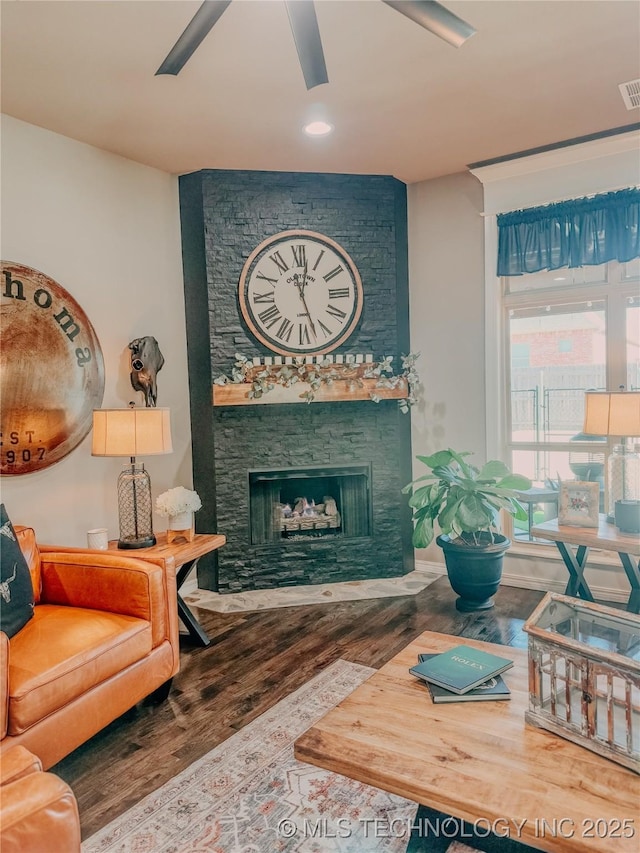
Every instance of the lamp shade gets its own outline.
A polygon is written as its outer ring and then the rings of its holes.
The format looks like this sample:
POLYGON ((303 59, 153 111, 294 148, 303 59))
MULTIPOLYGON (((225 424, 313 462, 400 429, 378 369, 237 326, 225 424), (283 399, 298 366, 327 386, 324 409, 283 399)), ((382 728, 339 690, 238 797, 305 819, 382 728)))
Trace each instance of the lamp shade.
POLYGON ((585 397, 585 414, 583 432, 588 435, 631 437, 640 436, 640 392, 630 391, 628 392, 586 392, 585 397))
POLYGON ((131 457, 162 454, 173 452, 170 425, 170 410, 166 408, 147 408, 110 409, 93 410, 93 425, 92 456, 131 457))

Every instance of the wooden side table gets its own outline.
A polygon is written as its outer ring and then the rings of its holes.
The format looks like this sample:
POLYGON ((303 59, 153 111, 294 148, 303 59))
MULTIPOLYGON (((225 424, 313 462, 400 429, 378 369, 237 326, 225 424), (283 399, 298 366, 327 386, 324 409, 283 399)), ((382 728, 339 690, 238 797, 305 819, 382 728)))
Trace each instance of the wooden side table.
MULTIPOLYGON (((156 534, 157 544, 150 547, 124 551, 127 555, 142 559, 163 557, 174 559, 176 568, 177 598, 178 614, 193 640, 199 645, 206 647, 212 642, 202 627, 179 593, 180 588, 201 557, 223 546, 226 541, 226 536, 219 534, 196 534, 191 541, 182 540, 167 542, 167 532, 156 534)), ((118 540, 110 540, 109 545, 109 550, 118 550, 118 540)))
POLYGON ((640 613, 640 536, 623 533, 613 524, 608 523, 604 514, 599 514, 599 528, 583 528, 558 524, 558 519, 554 519, 531 528, 531 534, 537 537, 555 541, 570 576, 566 589, 565 594, 591 601, 595 600, 583 574, 591 547, 617 552, 629 581, 631 588, 626 610, 637 614, 640 613), (576 549, 575 555, 571 549, 573 545, 576 549))

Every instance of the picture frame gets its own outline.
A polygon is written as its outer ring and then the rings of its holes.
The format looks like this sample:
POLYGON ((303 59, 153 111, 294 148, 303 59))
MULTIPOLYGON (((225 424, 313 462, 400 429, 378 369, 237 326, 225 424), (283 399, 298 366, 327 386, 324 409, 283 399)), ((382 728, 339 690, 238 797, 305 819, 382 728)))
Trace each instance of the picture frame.
POLYGON ((597 482, 579 481, 561 481, 558 508, 558 524, 572 526, 592 528, 597 528, 599 523, 599 499, 600 487, 597 482))

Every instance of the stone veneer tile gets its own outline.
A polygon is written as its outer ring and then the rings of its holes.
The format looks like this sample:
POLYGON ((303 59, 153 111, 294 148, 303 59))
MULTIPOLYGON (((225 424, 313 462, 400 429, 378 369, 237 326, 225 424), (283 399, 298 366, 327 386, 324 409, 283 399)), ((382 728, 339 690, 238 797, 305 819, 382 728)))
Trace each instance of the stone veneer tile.
POLYGON ((273 354, 252 336, 239 315, 237 289, 244 262, 257 245, 277 232, 295 229, 318 231, 337 241, 355 261, 363 280, 364 306, 358 327, 336 353, 373 353, 375 360, 392 355, 399 370, 401 354, 409 352, 406 202, 406 186, 390 176, 344 175, 284 172, 207 170, 180 178, 192 416, 194 459, 194 484, 203 500, 202 520, 227 537, 227 545, 217 553, 217 589, 222 593, 405 575, 412 563, 410 514, 400 490, 412 475, 409 417, 400 413, 396 401, 230 407, 212 407, 209 381, 222 373, 230 373, 237 352, 249 357, 273 354), (250 542, 248 512, 248 470, 317 465, 370 464, 373 520, 371 537, 252 546, 250 542), (213 448, 201 437, 211 431, 213 448), (207 335, 201 324, 208 322, 207 335))

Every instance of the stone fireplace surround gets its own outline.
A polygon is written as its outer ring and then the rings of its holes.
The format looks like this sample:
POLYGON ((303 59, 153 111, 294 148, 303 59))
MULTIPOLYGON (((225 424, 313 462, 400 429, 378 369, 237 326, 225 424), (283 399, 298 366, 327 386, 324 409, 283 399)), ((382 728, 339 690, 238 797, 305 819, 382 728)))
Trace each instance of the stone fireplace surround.
POLYGON ((399 465, 401 454, 398 419, 408 417, 398 412, 396 403, 390 401, 377 404, 366 402, 299 405, 277 405, 225 407, 215 411, 217 529, 227 535, 227 544, 220 555, 218 591, 234 592, 247 589, 262 589, 287 584, 308 584, 398 576, 414 569, 403 565, 402 524, 403 499, 399 500, 403 483, 399 465), (249 471, 270 467, 276 464, 281 467, 364 465, 371 467, 370 485, 372 510, 371 535, 287 541, 252 545, 249 515, 249 471))
POLYGON ((248 357, 270 355, 269 350, 256 341, 242 322, 237 305, 237 285, 244 261, 256 244, 276 232, 297 228, 320 231, 341 243, 354 259, 362 275, 365 298, 362 320, 349 340, 336 353, 373 353, 376 360, 391 353, 399 366, 401 354, 409 353, 406 206, 406 187, 391 177, 207 170, 180 178, 180 187, 192 430, 194 484, 204 503, 196 518, 197 530, 224 532, 228 544, 198 567, 198 587, 224 593, 302 584, 398 577, 414 570, 410 511, 400 490, 411 478, 410 416, 400 411, 396 400, 298 403, 270 403, 268 393, 258 405, 213 405, 212 380, 221 373, 229 373, 237 351, 248 357), (370 524, 366 535, 300 539, 252 544, 249 509, 250 471, 312 467, 363 466, 369 474, 370 524))

